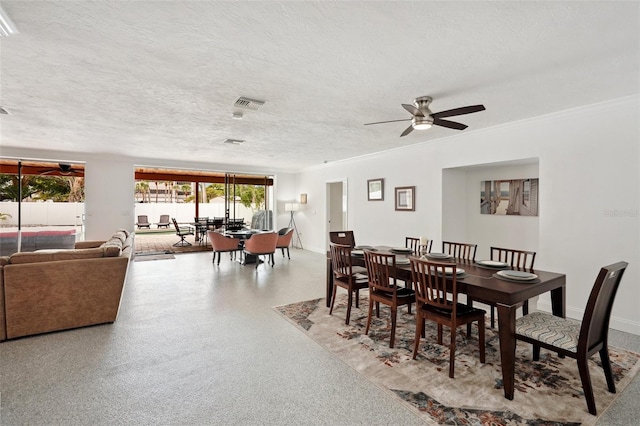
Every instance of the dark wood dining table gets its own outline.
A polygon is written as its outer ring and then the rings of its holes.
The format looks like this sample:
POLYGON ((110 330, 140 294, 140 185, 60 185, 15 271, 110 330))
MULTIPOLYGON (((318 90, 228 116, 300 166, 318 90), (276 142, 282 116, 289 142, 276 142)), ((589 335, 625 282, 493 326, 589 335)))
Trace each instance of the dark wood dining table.
MULTIPOLYGON (((538 270, 533 271, 539 278, 532 282, 518 282, 508 281, 494 277, 496 270, 481 266, 473 262, 467 261, 455 260, 457 267, 465 270, 464 276, 457 278, 457 290, 476 301, 491 303, 496 306, 498 315, 498 329, 502 372, 505 398, 512 400, 514 396, 515 378, 515 355, 516 347, 515 330, 516 312, 523 302, 547 292, 551 292, 552 312, 555 316, 565 317, 566 291, 566 276, 563 274, 538 270)), ((333 289, 333 276, 330 257, 328 253, 327 260, 326 307, 329 307, 333 289)), ((396 265, 396 277, 406 282, 412 282, 410 265, 396 265)), ((352 255, 352 262, 353 266, 365 266, 364 257, 360 255, 352 255)), ((375 246, 377 251, 390 253, 391 247, 383 246, 375 246)))

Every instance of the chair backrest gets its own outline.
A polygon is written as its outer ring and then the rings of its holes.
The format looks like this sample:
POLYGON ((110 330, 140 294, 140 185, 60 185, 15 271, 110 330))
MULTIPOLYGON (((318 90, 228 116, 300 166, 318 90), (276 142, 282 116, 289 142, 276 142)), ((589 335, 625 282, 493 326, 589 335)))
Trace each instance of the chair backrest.
POLYGON ((490 259, 507 263, 513 268, 518 269, 533 270, 536 254, 536 252, 494 247, 490 247, 490 259))
POLYGON ((406 237, 405 240, 405 247, 411 249, 413 253, 419 253, 420 249, 420 238, 412 237, 406 237))
POLYGON ((369 283, 370 292, 375 292, 380 291, 386 293, 393 293, 394 298, 397 292, 395 272, 396 262, 396 256, 393 254, 386 254, 365 250, 364 253, 365 262, 369 283))
POLYGON ((578 354, 582 351, 588 352, 593 348, 602 342, 606 342, 608 334, 609 322, 614 301, 621 279, 628 264, 627 262, 622 261, 601 268, 590 294, 582 321, 578 345, 578 354))
POLYGON ((278 234, 274 232, 266 232, 264 233, 259 233, 253 234, 250 238, 246 240, 244 246, 246 251, 255 254, 267 254, 274 253, 276 249, 278 234))
POLYGON ((172 218, 172 221, 176 230, 176 232, 180 232, 180 229, 178 224, 175 218, 172 218))
POLYGON ((441 310, 451 311, 454 318, 456 314, 457 293, 456 265, 451 263, 435 262, 418 258, 413 256, 409 256, 412 274, 412 278, 415 286, 417 306, 428 305, 441 310), (447 295, 449 292, 453 296, 449 299, 447 295))
POLYGON ((460 260, 475 261, 475 258, 477 246, 476 244, 462 243, 443 241, 442 246, 443 253, 451 255, 460 260))
POLYGON ((196 223, 203 224, 207 224, 208 218, 209 217, 194 217, 194 222, 196 223))
POLYGON ((351 256, 352 246, 334 243, 330 243, 330 248, 332 268, 335 279, 340 279, 344 281, 350 280, 353 274, 351 256))
POLYGON ((165 224, 163 223, 169 223, 169 215, 161 215, 160 218, 159 223, 165 224))
POLYGON ((239 240, 231 237, 227 237, 217 232, 213 231, 207 231, 207 234, 212 246, 213 251, 220 251, 235 250, 239 249, 239 240))
POLYGON ((148 224, 148 216, 146 215, 138 215, 138 224, 148 224))
POLYGON ((293 234, 294 228, 282 228, 278 233, 277 248, 283 248, 288 247, 291 242, 293 234))
POLYGON ((355 246, 355 240, 353 231, 331 231, 329 233, 330 243, 338 244, 342 245, 346 245, 352 248, 356 247, 355 246))

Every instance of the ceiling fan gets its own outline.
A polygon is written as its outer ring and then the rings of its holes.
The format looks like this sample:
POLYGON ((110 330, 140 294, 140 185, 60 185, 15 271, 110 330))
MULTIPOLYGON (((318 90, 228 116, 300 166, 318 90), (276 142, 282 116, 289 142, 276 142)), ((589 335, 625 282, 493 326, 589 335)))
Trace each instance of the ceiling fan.
POLYGON ((74 169, 71 164, 59 163, 57 168, 52 168, 40 171, 39 175, 46 175, 51 174, 67 176, 84 176, 84 169, 74 169))
POLYGON ((433 99, 428 96, 415 98, 413 105, 401 104, 413 117, 408 119, 394 120, 369 123, 364 124, 369 125, 405 121, 412 121, 411 125, 400 135, 402 137, 407 135, 415 129, 418 130, 428 129, 434 125, 445 127, 457 130, 465 130, 468 126, 461 123, 448 120, 444 120, 441 118, 473 113, 485 110, 484 105, 475 105, 451 109, 449 110, 434 113, 428 108, 433 99))

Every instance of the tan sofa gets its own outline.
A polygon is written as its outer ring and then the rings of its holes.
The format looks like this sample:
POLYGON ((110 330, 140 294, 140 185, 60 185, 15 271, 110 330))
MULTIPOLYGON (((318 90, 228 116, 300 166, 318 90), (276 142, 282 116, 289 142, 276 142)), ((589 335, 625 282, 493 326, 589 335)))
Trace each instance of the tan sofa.
POLYGON ((37 334, 86 326, 114 322, 118 312, 129 263, 134 249, 134 234, 121 229, 106 241, 88 241, 75 243, 75 250, 47 250, 32 252, 15 253, 9 257, 0 257, 0 341, 37 334))

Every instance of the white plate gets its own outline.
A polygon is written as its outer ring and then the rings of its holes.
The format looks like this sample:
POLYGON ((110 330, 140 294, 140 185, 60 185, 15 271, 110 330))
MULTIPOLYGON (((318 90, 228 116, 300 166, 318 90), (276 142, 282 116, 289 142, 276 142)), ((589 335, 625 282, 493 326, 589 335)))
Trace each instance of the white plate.
POLYGON ((450 255, 443 253, 428 253, 426 254, 427 258, 440 259, 447 259, 451 257, 450 255))
POLYGON ((522 271, 510 270, 502 270, 497 272, 497 274, 506 278, 517 280, 528 281, 536 279, 537 275, 530 273, 522 271))
POLYGON ((363 256, 364 254, 363 250, 353 250, 351 251, 352 255, 354 255, 363 256))
POLYGON ((407 258, 396 258, 396 265, 406 265, 410 264, 410 260, 407 258))
POLYGON ((404 247, 394 247, 389 250, 392 251, 404 253, 412 253, 412 249, 404 247))
MULTIPOLYGON (((452 275, 453 269, 452 267, 445 267, 445 274, 448 275, 452 275)), ((460 275, 465 273, 465 270, 461 268, 457 268, 456 273, 456 275, 460 275)), ((440 273, 440 269, 438 267, 437 272, 440 273)))
POLYGON ((504 262, 495 261, 491 260, 480 260, 482 261, 478 261, 477 263, 484 266, 497 267, 504 267, 508 266, 508 264, 504 262))

